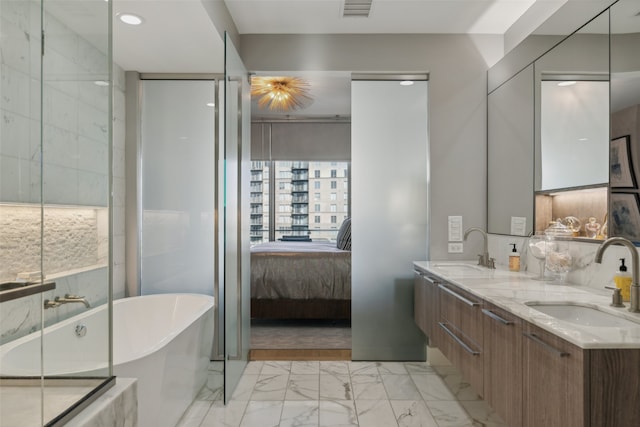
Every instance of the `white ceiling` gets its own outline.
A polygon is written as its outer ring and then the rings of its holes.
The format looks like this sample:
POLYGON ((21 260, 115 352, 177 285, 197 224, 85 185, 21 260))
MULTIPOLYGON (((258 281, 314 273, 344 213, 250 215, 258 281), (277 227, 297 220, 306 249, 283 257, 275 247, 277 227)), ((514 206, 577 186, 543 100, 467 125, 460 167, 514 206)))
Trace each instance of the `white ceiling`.
POLYGON ((377 33, 459 33, 502 34, 537 0, 373 0, 369 18, 350 17, 346 18, 342 17, 344 0, 224 0, 241 34, 285 33, 289 34, 310 33, 320 34, 377 33))
MULTIPOLYGON (((83 13, 78 7, 83 2, 105 5, 104 1, 112 1, 114 15, 127 12, 143 16, 144 24, 134 27, 126 25, 115 18, 113 22, 113 43, 114 61, 126 70, 134 70, 145 73, 222 73, 224 65, 224 45, 219 33, 212 22, 203 3, 224 2, 240 34, 292 34, 317 33, 321 34, 414 33, 449 33, 504 34, 511 28, 528 28, 550 34, 557 30, 551 20, 538 28, 539 24, 566 2, 565 13, 573 17, 585 5, 590 4, 597 9, 605 0, 373 0, 370 16, 366 18, 342 18, 343 0, 80 0, 49 0, 52 8, 58 2, 61 7, 69 2, 76 13, 83 13)), ((350 115, 349 89, 350 77, 347 73, 326 73, 322 75, 296 72, 297 76, 310 80, 313 103, 298 115, 313 116, 350 115)), ((254 116, 270 117, 266 112, 258 112, 254 110, 254 116)), ((560 21, 569 20, 570 16, 563 16, 560 21)), ((283 69, 282 75, 289 74, 283 69)))
MULTIPOLYGON (((502 34, 536 2, 563 4, 564 0, 373 0, 369 18, 342 18, 343 0, 224 0, 234 22, 240 34, 322 33, 327 34, 374 33, 459 33, 502 34)), ((112 0, 115 15, 126 12, 138 14, 144 18, 143 25, 132 27, 114 19, 114 61, 127 70, 136 70, 142 72, 208 72, 223 71, 223 44, 202 3, 222 0, 112 0)))
MULTIPOLYGON (((323 34, 378 33, 457 33, 502 34, 537 1, 560 4, 567 0, 373 0, 369 18, 342 18, 343 0, 224 0, 240 34, 292 34, 315 33, 323 34)), ((224 46, 220 36, 210 19, 202 3, 222 0, 112 0, 114 15, 127 12, 141 15, 145 21, 141 26, 131 27, 114 18, 113 29, 114 61, 124 69, 152 73, 223 73, 224 46)), ((350 76, 346 73, 303 74, 298 72, 297 76, 304 77, 310 81, 313 103, 299 114, 314 116, 350 115, 350 76)), ((272 113, 256 112, 255 116, 273 117, 272 113)))

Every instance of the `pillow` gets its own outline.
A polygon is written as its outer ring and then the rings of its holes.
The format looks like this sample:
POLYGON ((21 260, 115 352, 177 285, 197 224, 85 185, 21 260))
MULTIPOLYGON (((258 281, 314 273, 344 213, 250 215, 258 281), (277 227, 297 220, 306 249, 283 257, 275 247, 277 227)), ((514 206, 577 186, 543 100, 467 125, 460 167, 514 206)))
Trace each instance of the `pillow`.
POLYGON ((351 217, 347 217, 343 222, 338 232, 336 240, 338 241, 336 245, 338 249, 345 250, 351 250, 351 217))

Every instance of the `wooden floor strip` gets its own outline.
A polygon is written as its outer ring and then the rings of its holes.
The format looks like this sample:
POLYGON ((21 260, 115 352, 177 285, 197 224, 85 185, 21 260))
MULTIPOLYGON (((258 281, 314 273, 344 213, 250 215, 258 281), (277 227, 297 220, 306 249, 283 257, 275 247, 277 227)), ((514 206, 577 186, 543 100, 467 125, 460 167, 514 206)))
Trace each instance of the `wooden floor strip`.
POLYGON ((351 360, 351 349, 251 349, 249 355, 249 360, 291 360, 304 361, 319 360, 323 361, 344 360, 351 360))

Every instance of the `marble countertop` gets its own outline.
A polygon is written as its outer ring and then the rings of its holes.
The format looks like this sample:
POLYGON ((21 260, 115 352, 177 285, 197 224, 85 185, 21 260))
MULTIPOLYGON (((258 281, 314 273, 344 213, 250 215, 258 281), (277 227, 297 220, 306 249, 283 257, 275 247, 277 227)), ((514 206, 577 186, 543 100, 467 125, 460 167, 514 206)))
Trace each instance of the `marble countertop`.
POLYGON ((439 277, 509 312, 584 349, 599 348, 640 348, 640 314, 628 312, 628 302, 625 308, 617 308, 610 306, 611 298, 611 291, 570 284, 563 285, 537 280, 530 273, 514 272, 498 268, 493 270, 477 266, 475 261, 414 261, 414 268, 439 277), (625 327, 606 327, 584 326, 557 319, 525 304, 533 302, 543 302, 560 303, 565 302, 593 307, 603 312, 613 314, 637 322, 637 326, 625 327))

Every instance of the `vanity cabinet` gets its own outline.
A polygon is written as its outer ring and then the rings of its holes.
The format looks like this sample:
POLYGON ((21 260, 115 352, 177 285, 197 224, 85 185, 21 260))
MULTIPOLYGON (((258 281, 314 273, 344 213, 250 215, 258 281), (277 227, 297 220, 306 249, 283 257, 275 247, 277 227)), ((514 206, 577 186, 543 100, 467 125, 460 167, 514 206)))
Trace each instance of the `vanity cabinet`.
POLYGON ((430 347, 438 346, 438 340, 437 336, 438 330, 437 322, 439 318, 439 307, 437 295, 437 287, 439 280, 424 273, 416 270, 414 273, 414 319, 417 325, 428 338, 430 347))
POLYGON ((523 412, 523 427, 581 427, 589 425, 588 406, 589 381, 587 376, 589 372, 589 356, 588 352, 566 341, 527 322, 524 326, 522 347, 523 351, 523 412))
POLYGON ((482 301, 473 295, 447 282, 438 283, 439 308, 440 308, 438 325, 439 329, 438 346, 447 359, 460 370, 467 381, 480 396, 483 392, 483 361, 482 344, 483 340, 482 311, 482 301))
POLYGON ((510 427, 636 427, 640 417, 640 349, 583 349, 459 287, 429 273, 415 271, 415 320, 430 339, 430 345, 437 346, 444 355, 461 373, 477 394, 481 396, 510 427))
POLYGON ((509 427, 522 427, 522 343, 523 321, 513 314, 485 301, 482 309, 484 336, 483 344, 484 358, 484 399, 502 418, 509 427))

